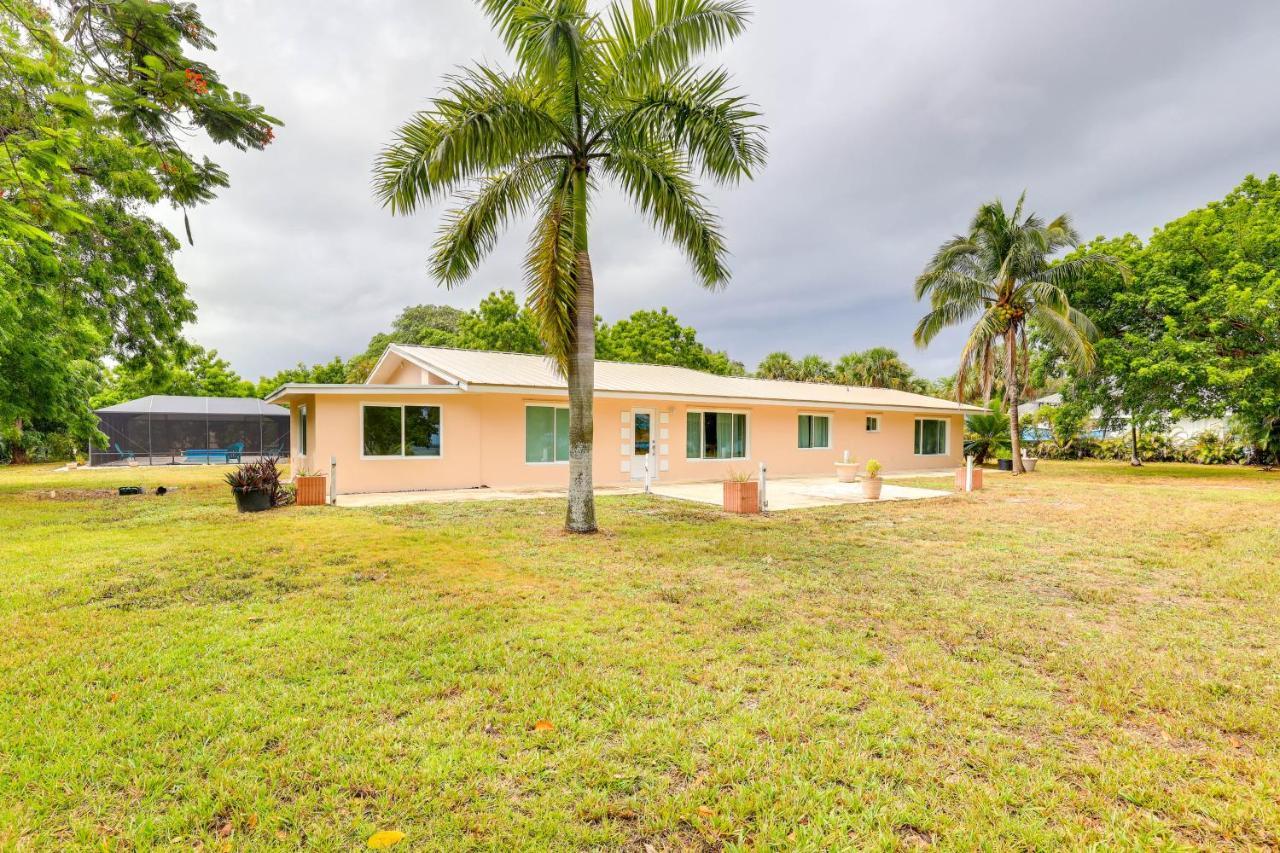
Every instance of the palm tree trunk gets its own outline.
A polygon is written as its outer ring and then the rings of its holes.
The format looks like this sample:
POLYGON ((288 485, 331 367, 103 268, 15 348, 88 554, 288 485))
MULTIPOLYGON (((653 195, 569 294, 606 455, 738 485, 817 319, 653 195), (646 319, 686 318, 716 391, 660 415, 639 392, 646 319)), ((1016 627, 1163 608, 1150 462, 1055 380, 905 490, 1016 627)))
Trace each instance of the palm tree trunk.
POLYGON ((1012 324, 1007 334, 1006 353, 1006 392, 1010 418, 1012 471, 1015 475, 1024 473, 1021 457, 1019 406, 1019 397, 1020 391, 1018 377, 1017 332, 1012 324))
POLYGON ((576 533, 591 533, 597 530, 594 507, 592 463, 593 449, 593 406, 595 339, 594 284, 587 238, 587 174, 584 168, 574 174, 575 270, 574 340, 568 367, 567 385, 570 406, 569 443, 569 480, 566 522, 566 530, 576 533))
POLYGON ((1131 414, 1130 426, 1131 436, 1131 466, 1139 467, 1143 464, 1140 457, 1138 446, 1138 433, 1136 423, 1131 414))

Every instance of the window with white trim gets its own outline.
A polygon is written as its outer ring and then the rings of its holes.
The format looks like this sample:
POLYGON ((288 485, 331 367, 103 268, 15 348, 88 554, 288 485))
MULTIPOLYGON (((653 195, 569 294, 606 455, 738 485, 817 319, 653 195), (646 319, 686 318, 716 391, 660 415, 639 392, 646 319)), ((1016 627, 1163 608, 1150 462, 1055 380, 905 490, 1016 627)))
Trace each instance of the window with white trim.
POLYGON ((441 408, 436 406, 364 404, 362 408, 362 455, 367 458, 402 458, 439 457, 441 453, 441 408))
POLYGON ((867 416, 865 420, 865 428, 867 432, 879 432, 879 416, 867 416))
POLYGON ((825 415, 800 414, 798 418, 798 448, 803 449, 830 449, 830 417, 825 415))
POLYGON ((948 421, 943 419, 916 418, 915 423, 914 452, 916 456, 947 455, 948 421))
POLYGON ((741 413, 689 411, 687 415, 686 458, 692 460, 747 459, 747 414, 741 413))
POLYGON ((539 464, 567 462, 569 458, 569 409, 565 407, 527 405, 525 410, 526 432, 526 463, 539 464))

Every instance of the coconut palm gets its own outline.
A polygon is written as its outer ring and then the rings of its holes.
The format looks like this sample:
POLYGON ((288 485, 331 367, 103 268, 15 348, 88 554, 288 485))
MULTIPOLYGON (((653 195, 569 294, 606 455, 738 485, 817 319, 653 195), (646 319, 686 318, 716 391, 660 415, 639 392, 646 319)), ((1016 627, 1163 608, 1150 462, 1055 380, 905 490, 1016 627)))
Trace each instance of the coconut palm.
POLYGON ((456 192, 462 204, 447 214, 430 263, 433 274, 446 287, 467 280, 511 220, 532 212, 536 219, 525 261, 528 300, 547 351, 567 380, 570 405, 570 480, 566 527, 573 532, 596 530, 591 474, 595 295, 587 232, 592 199, 605 179, 623 191, 662 234, 685 252, 700 284, 714 290, 728 282, 727 252, 718 220, 695 183, 694 175, 727 185, 749 177, 764 161, 763 129, 756 113, 732 88, 726 71, 695 67, 694 58, 742 33, 749 14, 745 3, 728 0, 617 0, 600 15, 588 11, 586 0, 481 0, 481 4, 515 59, 513 72, 475 65, 447 78, 443 93, 399 130, 395 141, 378 157, 375 180, 380 200, 396 214, 408 213, 456 192))
POLYGON ((1014 474, 1022 472, 1018 407, 1027 358, 1027 330, 1029 323, 1083 373, 1092 369, 1095 359, 1092 341, 1098 336, 1091 320, 1071 306, 1063 288, 1103 265, 1129 275, 1127 267, 1117 259, 1104 254, 1087 254, 1054 263, 1052 258, 1060 250, 1078 245, 1079 239, 1066 213, 1047 223, 1033 213, 1023 214, 1025 192, 1010 215, 999 199, 981 206, 972 221, 968 233, 944 242, 915 283, 916 299, 930 298, 931 309, 920 321, 913 336, 918 346, 926 346, 946 327, 973 322, 961 355, 956 386, 963 389, 967 375, 976 370, 983 377, 984 393, 989 393, 999 343, 1003 344, 1005 396, 1009 411, 1014 474))

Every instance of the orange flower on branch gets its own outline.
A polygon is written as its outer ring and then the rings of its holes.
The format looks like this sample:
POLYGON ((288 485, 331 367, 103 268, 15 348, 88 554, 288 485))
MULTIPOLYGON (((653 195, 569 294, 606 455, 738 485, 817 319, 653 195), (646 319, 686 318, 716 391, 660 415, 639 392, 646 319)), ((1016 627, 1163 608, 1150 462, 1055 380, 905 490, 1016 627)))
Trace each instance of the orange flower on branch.
POLYGON ((186 69, 185 74, 187 87, 197 94, 202 95, 206 94, 208 90, 208 86, 207 81, 203 74, 192 69, 186 69))

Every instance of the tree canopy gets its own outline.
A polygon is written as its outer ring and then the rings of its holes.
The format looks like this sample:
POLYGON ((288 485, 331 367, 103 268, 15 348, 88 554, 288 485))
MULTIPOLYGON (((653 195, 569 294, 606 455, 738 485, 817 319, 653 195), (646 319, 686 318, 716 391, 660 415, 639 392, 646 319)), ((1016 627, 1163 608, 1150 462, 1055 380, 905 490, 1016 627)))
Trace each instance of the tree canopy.
POLYGON ((193 3, 5 0, 0 8, 0 281, 0 420, 19 433, 25 420, 61 421, 81 437, 95 429, 87 402, 99 361, 108 355, 122 362, 153 357, 164 348, 178 346, 183 325, 194 319, 194 307, 170 262, 178 240, 145 214, 149 206, 164 200, 184 210, 212 200, 228 179, 213 161, 190 154, 184 144, 193 133, 241 148, 264 148, 272 139, 277 121, 243 94, 230 90, 212 67, 189 56, 186 50, 212 50, 213 36, 193 3))
POLYGON ((599 359, 681 366, 723 375, 741 375, 745 372, 742 364, 734 361, 723 351, 714 351, 698 340, 696 330, 690 326, 682 326, 676 317, 665 307, 657 311, 641 310, 611 325, 599 324, 596 341, 596 354, 599 359))
POLYGON ((1222 199, 1190 212, 1156 230, 1146 243, 1132 235, 1094 241, 1081 251, 1103 251, 1124 259, 1134 273, 1130 281, 1101 269, 1070 284, 1070 301, 1092 316, 1102 336, 1098 344, 1099 376, 1075 374, 1074 393, 1110 414, 1131 413, 1140 425, 1158 426, 1162 413, 1191 417, 1220 416, 1231 410, 1257 433, 1268 434, 1280 424, 1280 177, 1274 174, 1263 180, 1250 175, 1222 199))

